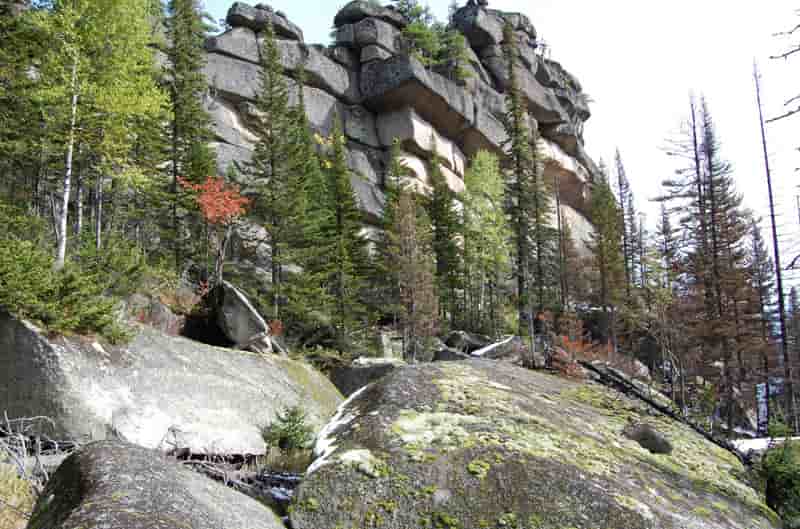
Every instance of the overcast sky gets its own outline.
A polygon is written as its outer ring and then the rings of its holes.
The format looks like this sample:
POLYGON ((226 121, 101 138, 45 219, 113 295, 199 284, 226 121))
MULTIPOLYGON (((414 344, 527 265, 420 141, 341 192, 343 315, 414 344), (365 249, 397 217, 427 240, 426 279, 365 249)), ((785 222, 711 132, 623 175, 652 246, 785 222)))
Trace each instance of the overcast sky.
MULTIPOLYGON (((647 212, 649 224, 653 226, 658 207, 647 201, 659 193, 659 183, 673 172, 676 161, 663 154, 664 139, 675 135, 687 113, 689 91, 706 95, 723 144, 723 155, 734 164, 738 186, 748 206, 767 217, 767 196, 752 76, 753 59, 758 59, 762 70, 765 111, 769 117, 782 113, 783 102, 800 91, 800 53, 792 62, 769 60, 791 42, 772 36, 800 22, 794 11, 800 6, 795 0, 673 0, 669 2, 644 2, 640 0, 490 0, 490 8, 526 13, 537 28, 540 37, 550 45, 551 56, 576 75, 593 101, 593 116, 586 124, 586 148, 595 160, 612 161, 615 148, 619 147, 640 209, 647 212)), ((795 197, 799 193, 796 167, 800 167, 800 157, 794 147, 800 146, 800 116, 768 126, 768 139, 786 255, 800 251, 800 226, 795 209, 795 197)), ((305 31, 306 42, 327 43, 333 17, 345 0, 274 0, 269 4, 282 11, 305 31)), ((215 18, 224 18, 230 0, 206 0, 206 6, 215 18)), ((440 19, 445 21, 449 0, 430 0, 429 5, 440 19)))

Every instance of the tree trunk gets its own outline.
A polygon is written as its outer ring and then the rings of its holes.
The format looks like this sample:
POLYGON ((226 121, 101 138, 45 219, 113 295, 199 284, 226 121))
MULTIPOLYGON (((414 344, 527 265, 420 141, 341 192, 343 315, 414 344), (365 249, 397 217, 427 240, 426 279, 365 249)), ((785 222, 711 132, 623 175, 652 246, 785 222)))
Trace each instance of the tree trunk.
POLYGON ((102 248, 102 222, 103 200, 103 180, 102 175, 98 175, 95 190, 95 211, 94 215, 95 233, 95 246, 98 251, 102 248))
POLYGON ((78 63, 77 56, 73 60, 71 71, 71 89, 72 95, 71 100, 69 133, 68 138, 61 201, 61 208, 58 212, 57 233, 57 249, 54 267, 57 270, 63 269, 65 264, 68 233, 67 228, 73 164, 73 158, 78 101, 77 73, 78 63))

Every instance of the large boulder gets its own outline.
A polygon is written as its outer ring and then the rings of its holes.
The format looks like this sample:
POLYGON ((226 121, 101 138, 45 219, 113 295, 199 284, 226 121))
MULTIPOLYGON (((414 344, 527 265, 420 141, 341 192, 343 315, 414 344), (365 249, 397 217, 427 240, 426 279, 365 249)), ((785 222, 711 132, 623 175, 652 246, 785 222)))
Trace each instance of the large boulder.
POLYGON ((340 394, 325 377, 303 362, 209 346, 180 337, 169 336, 149 327, 139 326, 131 342, 123 346, 110 346, 85 338, 50 337, 31 324, 6 315, 0 315, 0 405, 10 417, 49 416, 54 422, 53 430, 38 432, 55 439, 71 439, 82 443, 94 440, 120 438, 144 447, 164 450, 187 449, 193 453, 228 454, 262 454, 265 450, 259 426, 270 423, 285 406, 302 405, 312 425, 319 426, 325 422, 341 400, 340 394))
POLYGON ((412 56, 398 55, 384 61, 373 61, 362 66, 360 84, 365 107, 379 114, 411 107, 427 122, 436 124, 440 133, 449 138, 458 138, 464 129, 472 125, 474 113, 474 100, 466 90, 442 76, 426 69, 421 62, 412 56))
POLYGON ((65 460, 52 477, 36 505, 27 529, 69 529, 92 528, 119 529, 284 529, 282 522, 268 507, 220 483, 215 482, 156 452, 125 443, 104 441, 88 445, 65 460))
POLYGON ((281 38, 303 41, 303 33, 301 29, 286 18, 282 13, 274 11, 270 6, 263 4, 258 4, 254 7, 242 2, 235 2, 228 11, 226 20, 229 25, 233 27, 245 27, 257 32, 261 32, 266 28, 268 24, 272 25, 277 36, 281 38))
POLYGON ((211 295, 215 305, 216 320, 219 327, 230 341, 238 348, 260 353, 269 353, 273 351, 270 339, 270 329, 269 325, 243 292, 227 281, 222 281, 211 295))
POLYGON ((746 480, 746 470, 735 454, 707 441, 688 426, 661 415, 639 400, 634 400, 600 385, 572 380, 483 359, 400 368, 351 397, 321 434, 316 451, 323 456, 315 461, 297 492, 290 520, 295 529, 378 526, 388 529, 416 527, 465 528, 495 527, 655 529, 768 529, 780 527, 780 521, 746 480), (671 454, 653 453, 622 434, 630 419, 644 419, 673 445, 671 454))
POLYGON ((356 103, 360 98, 358 85, 355 73, 349 71, 340 64, 328 58, 322 50, 314 46, 309 46, 292 40, 277 40, 277 44, 282 65, 287 71, 295 73, 303 68, 305 75, 305 83, 309 86, 319 88, 348 103, 356 103))
POLYGON ((459 9, 453 16, 453 25, 457 29, 466 37, 471 47, 478 49, 499 44, 503 41, 503 30, 505 22, 503 18, 481 6, 472 4, 459 9))
POLYGON ((334 27, 340 27, 346 24, 354 24, 366 18, 376 18, 389 23, 400 29, 404 28, 408 23, 404 16, 396 10, 389 7, 384 7, 374 2, 362 0, 354 0, 345 5, 337 14, 334 19, 334 27))

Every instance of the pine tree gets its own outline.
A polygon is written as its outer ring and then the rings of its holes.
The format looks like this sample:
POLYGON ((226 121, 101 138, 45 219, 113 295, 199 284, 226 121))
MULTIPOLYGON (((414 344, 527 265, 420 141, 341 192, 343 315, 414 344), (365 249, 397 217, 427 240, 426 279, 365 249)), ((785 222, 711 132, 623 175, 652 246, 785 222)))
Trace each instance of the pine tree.
MULTIPOLYGON (((763 381, 766 385, 768 395, 770 386, 770 357, 773 352, 774 342, 772 328, 776 319, 775 298, 775 287, 774 266, 765 242, 758 224, 754 218, 751 225, 751 244, 752 252, 749 275, 757 298, 758 310, 758 321, 760 337, 760 346, 757 350, 761 356, 760 367, 763 381)), ((769 418, 769 398, 767 404, 767 415, 769 418)))
MULTIPOLYGON (((429 180, 432 190, 430 197, 426 201, 426 207, 433 231, 433 248, 436 260, 436 270, 437 288, 439 295, 439 306, 443 319, 448 319, 452 324, 458 310, 457 303, 457 293, 461 286, 462 256, 458 241, 462 230, 460 218, 455 206, 456 196, 449 186, 440 168, 440 160, 435 155, 428 165, 429 180)), ((433 151, 436 152, 435 139, 432 137, 433 151)))
POLYGON ((617 149, 615 156, 615 164, 617 176, 617 188, 621 215, 620 219, 624 260, 624 267, 626 282, 625 288, 627 298, 631 298, 631 288, 633 284, 633 239, 630 227, 628 207, 633 208, 632 196, 629 183, 619 150, 617 149))
POLYGON ((181 212, 187 203, 178 184, 179 176, 193 183, 200 183, 215 172, 214 158, 208 144, 213 137, 209 117, 202 104, 202 99, 207 90, 207 81, 202 70, 205 63, 204 43, 207 28, 197 0, 168 0, 166 26, 169 45, 167 55, 169 60, 168 73, 172 115, 170 126, 170 160, 172 204, 172 227, 175 249, 176 267, 180 267, 185 249, 184 231, 185 227, 181 212))
POLYGON ((263 225, 271 252, 272 316, 276 320, 280 318, 284 279, 283 268, 296 257, 292 251, 302 246, 308 227, 304 222, 307 209, 306 171, 310 170, 307 164, 317 159, 309 151, 306 123, 302 106, 291 107, 289 103, 289 85, 284 75, 273 27, 269 24, 264 31, 260 73, 261 89, 254 104, 258 114, 252 129, 259 138, 251 160, 244 170, 252 182, 246 192, 253 202, 252 212, 263 225))
POLYGON ((406 189, 407 185, 404 180, 408 173, 408 168, 401 162, 401 147, 399 139, 394 139, 390 154, 390 159, 384 179, 384 192, 386 199, 381 224, 382 231, 376 244, 373 268, 372 282, 377 292, 377 298, 380 305, 382 314, 391 316, 395 326, 399 325, 399 321, 402 310, 400 295, 401 287, 399 277, 399 260, 400 251, 398 247, 400 237, 396 230, 401 226, 397 222, 400 194, 406 189))

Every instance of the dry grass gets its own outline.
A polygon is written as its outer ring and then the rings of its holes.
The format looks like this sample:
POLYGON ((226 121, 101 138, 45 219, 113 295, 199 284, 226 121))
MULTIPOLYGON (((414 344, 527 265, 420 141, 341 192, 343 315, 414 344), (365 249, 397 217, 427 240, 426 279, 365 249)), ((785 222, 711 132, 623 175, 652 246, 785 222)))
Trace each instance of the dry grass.
POLYGON ((27 518, 33 510, 35 498, 30 486, 27 482, 19 478, 14 468, 5 464, 0 464, 0 529, 23 529, 27 523, 27 518))

